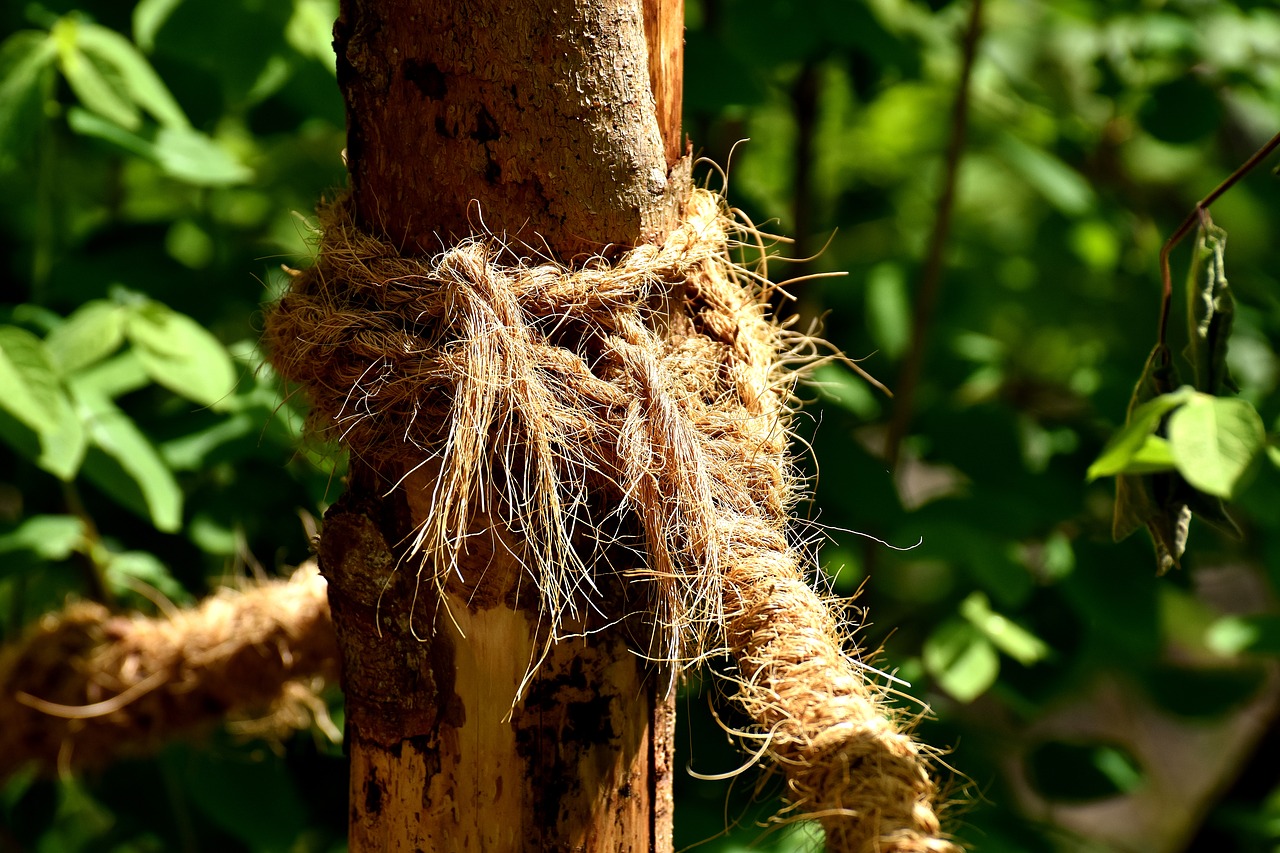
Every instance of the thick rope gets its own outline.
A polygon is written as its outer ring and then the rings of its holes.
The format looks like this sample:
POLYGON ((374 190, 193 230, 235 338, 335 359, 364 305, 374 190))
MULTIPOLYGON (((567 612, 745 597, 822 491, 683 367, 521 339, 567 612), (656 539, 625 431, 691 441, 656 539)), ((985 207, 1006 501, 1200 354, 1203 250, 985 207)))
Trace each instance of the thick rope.
POLYGON ((338 655, 324 583, 313 564, 298 569, 292 578, 217 593, 196 608, 157 618, 115 615, 99 604, 81 602, 42 617, 19 641, 0 650, 0 780, 29 763, 46 772, 102 767, 122 753, 144 753, 182 732, 194 733, 235 717, 232 726, 247 734, 278 734, 316 720, 333 728, 312 689, 314 682, 337 682, 338 655), (270 708, 272 713, 247 720, 243 716, 270 708))
POLYGON ((322 243, 315 267, 299 275, 267 319, 266 338, 276 368, 311 395, 315 427, 346 444, 354 454, 407 470, 428 463, 438 466, 432 513, 419 528, 414 547, 441 587, 454 571, 475 515, 496 515, 527 543, 522 555, 554 628, 579 615, 595 587, 593 560, 605 545, 626 544, 637 553, 633 571, 652 588, 653 656, 677 667, 728 649, 743 673, 740 699, 772 740, 772 751, 786 772, 797 809, 822 819, 833 851, 945 851, 932 805, 935 790, 920 749, 900 728, 876 688, 841 650, 843 636, 826 605, 803 580, 800 557, 788 540, 790 513, 800 488, 787 452, 790 379, 782 364, 810 343, 769 321, 760 292, 727 259, 732 224, 716 196, 695 191, 681 226, 660 246, 639 246, 610 264, 600 260, 577 270, 508 260, 496 240, 472 240, 429 260, 410 259, 354 226, 344 202, 321 210, 322 243))

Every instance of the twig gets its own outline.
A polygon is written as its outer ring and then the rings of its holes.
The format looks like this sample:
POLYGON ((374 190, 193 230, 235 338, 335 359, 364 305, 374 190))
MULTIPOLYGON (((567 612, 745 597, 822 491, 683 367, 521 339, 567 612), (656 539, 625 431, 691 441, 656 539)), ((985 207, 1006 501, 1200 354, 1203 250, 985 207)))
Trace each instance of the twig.
POLYGON ((915 395, 919 382, 940 290, 944 249, 949 232, 959 165, 965 142, 971 78, 981 27, 982 0, 973 0, 962 47, 963 54, 961 71, 951 117, 951 130, 947 148, 943 181, 916 300, 912 332, 912 344, 902 368, 885 445, 885 457, 891 471, 896 468, 902 442, 912 419, 915 395))
POLYGON ((1159 258, 1162 286, 1162 297, 1158 331, 1158 346, 1166 345, 1166 335, 1172 300, 1172 288, 1169 258, 1172 251, 1208 211, 1209 206, 1270 155, 1280 144, 1280 132, 1274 136, 1212 191, 1198 202, 1162 247, 1159 258))

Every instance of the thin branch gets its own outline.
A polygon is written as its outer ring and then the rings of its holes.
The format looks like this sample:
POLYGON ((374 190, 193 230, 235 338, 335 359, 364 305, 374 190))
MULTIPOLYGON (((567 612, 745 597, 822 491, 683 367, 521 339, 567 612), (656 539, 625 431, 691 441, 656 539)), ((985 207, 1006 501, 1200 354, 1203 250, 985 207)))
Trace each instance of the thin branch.
POLYGON ((1201 219, 1211 204, 1268 157, 1280 144, 1280 132, 1274 136, 1203 199, 1198 202, 1162 247, 1159 258, 1162 286, 1162 298, 1158 330, 1158 345, 1166 345, 1166 337, 1172 299, 1172 288, 1169 258, 1172 251, 1201 219))
POLYGON ((891 471, 896 468, 901 446, 913 416, 913 408, 941 287, 944 251, 949 232, 959 166, 965 143, 972 71, 981 30, 982 0, 973 0, 962 47, 963 51, 962 66, 951 117, 951 129, 946 154, 944 175, 916 300, 912 333, 912 346, 906 357, 899 380, 885 446, 885 456, 891 471))

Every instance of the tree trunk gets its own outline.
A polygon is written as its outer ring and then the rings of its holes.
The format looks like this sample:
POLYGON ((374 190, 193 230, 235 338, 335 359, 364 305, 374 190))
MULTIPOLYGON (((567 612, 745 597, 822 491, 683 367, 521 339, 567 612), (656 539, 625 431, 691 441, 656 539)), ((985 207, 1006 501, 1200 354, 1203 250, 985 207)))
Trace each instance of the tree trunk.
MULTIPOLYGON (((460 570, 441 601, 434 584, 419 581, 403 545, 431 509, 431 473, 417 470, 391 491, 417 459, 396 470, 353 459, 347 494, 327 515, 320 553, 343 657, 351 773, 351 850, 669 850, 671 845, 671 767, 673 708, 666 678, 629 650, 624 630, 583 623, 584 637, 547 647, 546 618, 539 619, 537 591, 488 521, 481 518, 460 570)), ((410 0, 345 0, 335 31, 339 78, 348 109, 348 166, 360 226, 403 247, 403 254, 429 254, 475 233, 503 234, 520 252, 572 257, 664 238, 689 189, 689 162, 679 143, 682 3, 633 0, 414 2, 410 0)))

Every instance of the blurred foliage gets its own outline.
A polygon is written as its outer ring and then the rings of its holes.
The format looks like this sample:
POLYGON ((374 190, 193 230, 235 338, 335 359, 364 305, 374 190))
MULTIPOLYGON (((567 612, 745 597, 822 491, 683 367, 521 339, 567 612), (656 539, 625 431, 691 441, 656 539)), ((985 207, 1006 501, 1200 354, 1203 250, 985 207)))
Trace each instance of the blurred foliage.
MULTIPOLYGON (((1165 785, 1158 753, 1180 746, 1135 740, 1134 725, 1203 733, 1274 715, 1280 634, 1280 479, 1274 466, 1216 444, 1232 476, 1212 467, 1203 482, 1226 497, 1240 538, 1193 520, 1183 570, 1156 579, 1148 542, 1112 542, 1113 483, 1085 477, 1095 460, 1123 471, 1173 406, 1150 420, 1122 463, 1102 451, 1120 428, 1156 334, 1159 247, 1196 202, 1280 128, 1280 14, 1269 2, 987 0, 940 301, 899 469, 891 474, 880 453, 892 404, 837 364, 816 373, 801 431, 812 442, 818 494, 807 510, 829 586, 867 610, 858 636, 879 667, 910 683, 904 713, 932 708, 921 737, 954 750, 956 832, 978 850, 1272 850, 1280 840, 1279 736, 1223 765, 1212 748, 1183 770, 1205 782, 1197 797, 1132 823, 1176 832, 1174 840, 1131 847, 1070 821, 1071 809, 1134 800, 1165 785)), ((1 638, 75 594, 148 609, 152 589, 188 602, 231 575, 274 571, 308 556, 307 529, 340 490, 341 456, 301 443, 302 410, 283 393, 257 348, 259 306, 283 287, 279 263, 304 264, 309 252, 304 216, 342 181, 343 118, 329 37, 337 0, 144 0, 133 7, 96 0, 0 8, 0 255, 6 285, 0 310, 0 609, 1 638)), ((821 319, 831 340, 892 387, 911 343, 913 301, 937 205, 968 2, 689 0, 684 127, 704 155, 725 166, 730 201, 795 244, 775 246, 774 279, 847 270, 847 277, 802 280, 790 287, 802 325, 821 319)), ((222 737, 61 783, 17 777, 0 789, 0 850, 327 850, 344 848, 345 774, 339 748, 303 733, 276 751, 222 737)), ((1225 262, 1235 300, 1228 363, 1239 397, 1182 391, 1183 424, 1241 416, 1246 402, 1272 432, 1280 415, 1280 291, 1277 286, 1280 199, 1274 178, 1259 169, 1213 206, 1214 220, 1229 236, 1225 262)), ((677 778, 677 847, 709 839, 703 850, 811 849, 808 830, 768 826, 782 785, 775 777, 712 780, 744 761, 708 711, 708 691, 692 683, 681 698, 680 765, 698 773, 677 778)), ((1177 318, 1169 345, 1177 360, 1188 341, 1177 318)), ((1176 272, 1193 256, 1187 245, 1173 255, 1176 272)))

